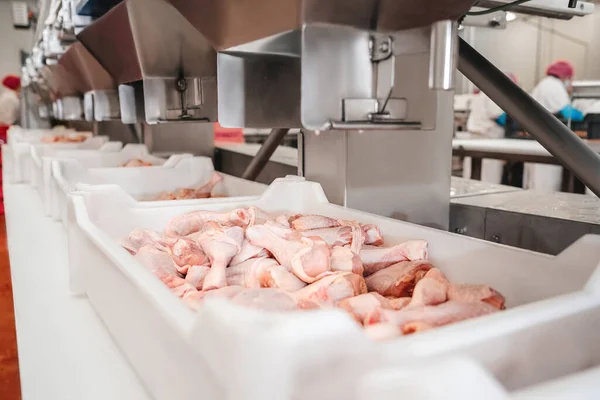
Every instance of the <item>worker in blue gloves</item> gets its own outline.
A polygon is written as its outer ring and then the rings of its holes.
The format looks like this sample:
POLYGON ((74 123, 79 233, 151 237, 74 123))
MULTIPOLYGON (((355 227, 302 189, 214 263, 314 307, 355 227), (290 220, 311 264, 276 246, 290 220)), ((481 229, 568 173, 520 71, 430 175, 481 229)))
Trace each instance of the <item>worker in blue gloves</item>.
MULTIPOLYGON (((505 125, 507 120, 507 116, 501 108, 482 92, 478 91, 471 101, 470 108, 470 113, 467 122, 467 130, 471 138, 477 138, 496 139, 505 137, 505 125)), ((483 159, 482 163, 481 180, 485 182, 498 184, 501 183, 505 161, 500 160, 490 159, 483 159)), ((471 173, 470 162, 470 158, 466 158, 463 167, 463 177, 469 178, 471 173)), ((506 74, 513 82, 517 83, 517 78, 514 74, 508 73, 506 74)))
MULTIPOLYGON (((539 82, 530 95, 550 112, 565 120, 570 120, 576 122, 583 121, 585 115, 579 110, 572 107, 569 93, 571 90, 571 84, 574 74, 574 67, 567 61, 556 61, 547 68, 546 77, 539 82)), ((561 191, 562 173, 562 167, 558 166, 526 163, 524 171, 524 188, 550 193, 549 192, 561 191)))
POLYGON ((569 120, 577 122, 583 120, 584 116, 582 112, 572 107, 569 93, 571 89, 571 84, 574 73, 574 67, 567 61, 557 61, 550 65, 547 69, 545 78, 541 80, 533 90, 531 96, 550 112, 561 117, 565 120, 569 120))

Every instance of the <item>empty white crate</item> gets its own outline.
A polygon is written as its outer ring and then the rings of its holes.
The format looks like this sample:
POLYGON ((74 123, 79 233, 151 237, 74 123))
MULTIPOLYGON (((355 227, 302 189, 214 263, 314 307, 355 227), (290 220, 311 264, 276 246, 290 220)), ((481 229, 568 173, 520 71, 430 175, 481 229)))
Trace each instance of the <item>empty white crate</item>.
MULTIPOLYGON (((52 162, 52 216, 66 224, 68 220, 67 215, 67 207, 71 193, 88 189, 89 186, 106 185, 106 189, 125 192, 115 194, 129 196, 131 202, 145 202, 139 206, 156 206, 158 202, 146 203, 156 198, 163 192, 172 191, 183 188, 199 188, 210 180, 214 172, 214 167, 211 159, 206 157, 187 157, 180 160, 174 165, 169 168, 162 167, 130 168, 87 168, 76 160, 56 160, 52 162)), ((267 189, 266 185, 221 173, 223 179, 214 187, 213 194, 229 197, 259 196, 267 189)), ((196 202, 199 200, 182 200, 196 202)))
POLYGON ((109 140, 107 136, 98 136, 92 137, 91 133, 77 132, 77 135, 83 134, 89 136, 85 141, 78 143, 57 143, 43 144, 40 140, 44 137, 72 133, 71 131, 61 130, 27 130, 19 128, 11 128, 8 133, 8 145, 2 145, 2 154, 4 174, 8 182, 13 183, 30 182, 31 156, 31 150, 32 146, 39 146, 43 148, 68 149, 98 149, 109 140))
POLYGON ((82 268, 87 296, 150 392, 158 399, 195 399, 200 394, 209 399, 356 399, 356 383, 376 366, 394 363, 386 356, 389 352, 408 357, 427 346, 440 353, 470 343, 485 342, 517 330, 580 313, 599 302, 600 295, 583 287, 597 279, 593 275, 600 256, 600 237, 587 235, 556 257, 521 250, 386 218, 329 204, 320 185, 294 177, 276 180, 258 200, 224 202, 220 199, 210 200, 201 206, 176 204, 145 208, 117 198, 108 191, 98 190, 73 196, 74 211, 80 231, 69 230, 69 262, 82 268), (452 281, 491 285, 507 297, 507 311, 381 344, 371 342, 349 316, 338 310, 325 310, 278 315, 240 308, 222 300, 209 301, 198 313, 192 312, 158 280, 119 245, 118 241, 138 227, 161 231, 172 217, 197 209, 226 210, 254 204, 268 211, 313 213, 377 224, 385 235, 387 246, 409 239, 427 239, 430 244, 430 258, 452 281))

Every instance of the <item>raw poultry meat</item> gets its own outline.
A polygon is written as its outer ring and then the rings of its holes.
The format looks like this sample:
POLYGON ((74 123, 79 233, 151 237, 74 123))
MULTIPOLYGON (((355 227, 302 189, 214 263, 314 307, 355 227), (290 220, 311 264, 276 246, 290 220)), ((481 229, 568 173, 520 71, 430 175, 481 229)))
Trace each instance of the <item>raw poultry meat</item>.
POLYGON ((294 293, 296 298, 324 303, 333 304, 344 299, 367 293, 367 288, 363 277, 352 273, 344 272, 337 272, 329 275, 301 289, 294 293))
POLYGON ((197 240, 204 250, 210 261, 211 268, 204 280, 203 286, 203 290, 208 290, 220 288, 227 286, 226 273, 226 269, 233 257, 240 251, 244 235, 242 228, 236 226, 232 227, 223 227, 218 224, 213 222, 208 222, 198 237, 197 240))
POLYGON ((364 271, 362 262, 359 255, 355 253, 349 248, 336 246, 332 248, 331 253, 330 263, 330 267, 331 271, 338 272, 351 272, 362 276, 364 271))
POLYGON ((418 271, 427 271, 434 267, 428 261, 403 261, 379 271, 369 276, 365 279, 369 291, 374 291, 384 296, 403 297, 411 296, 415 285, 415 277, 418 271))
POLYGON ((172 240, 163 237, 157 233, 149 230, 137 229, 128 234, 130 235, 121 241, 122 246, 134 256, 142 246, 146 245, 150 245, 160 249, 165 249, 171 246, 173 242, 172 240))
POLYGON ((467 302, 473 302, 480 301, 491 305, 499 309, 505 309, 505 298, 498 292, 489 286, 468 284, 453 284, 449 286, 448 295, 448 299, 451 300, 467 302))
POLYGON ((427 242, 423 240, 411 240, 394 246, 389 248, 365 248, 361 249, 360 254, 365 270, 365 275, 370 275, 380 270, 402 261, 426 260, 428 257, 427 242))
POLYGON ((191 266, 209 266, 210 261, 197 241, 190 238, 179 238, 171 245, 171 252, 173 260, 177 266, 178 272, 185 274, 190 267, 191 266))
POLYGON ((240 251, 237 253, 231 261, 230 265, 234 266, 244 262, 250 259, 259 258, 267 258, 271 256, 271 253, 263 247, 256 246, 250 243, 250 241, 246 238, 244 238, 240 251))
POLYGON ((267 249, 281 265, 292 271, 302 280, 307 283, 311 283, 316 281, 330 272, 330 261, 331 253, 326 243, 321 238, 303 238, 300 240, 287 240, 279 236, 264 225, 255 225, 247 228, 246 235, 251 244, 267 249))
POLYGON ((189 188, 184 188, 178 189, 172 192, 164 192, 160 194, 152 200, 158 201, 171 200, 200 199, 209 198, 213 197, 212 192, 215 186, 223 179, 221 175, 217 173, 214 173, 211 178, 209 182, 197 189, 189 188))
POLYGON ((86 140, 89 137, 86 135, 76 135, 62 135, 46 136, 42 137, 40 141, 45 144, 58 143, 80 143, 86 140))
POLYGON ((351 314, 358 323, 363 324, 369 315, 379 312, 383 309, 393 310, 390 300, 374 292, 371 292, 344 299, 338 302, 337 306, 351 314))
POLYGON ((184 297, 187 293, 197 291, 196 288, 182 278, 177 271, 175 264, 168 253, 150 245, 142 246, 134 257, 147 268, 170 289, 179 297, 184 297))
POLYGON ((203 285, 204 281, 210 270, 210 266, 206 265, 191 265, 186 272, 185 280, 199 290, 202 290, 203 285))
POLYGON ((278 288, 290 292, 294 292, 306 286, 306 284, 284 267, 278 264, 276 260, 268 258, 253 258, 233 266, 228 267, 226 271, 227 281, 228 285, 237 285, 249 288, 278 288))
POLYGON ((449 301, 435 306, 421 306, 407 307, 399 311, 383 311, 382 323, 391 324, 399 328, 401 334, 409 334, 426 330, 441 326, 492 313, 497 312, 497 308, 486 303, 480 302, 470 302, 449 301))
POLYGON ((168 224, 166 228, 166 234, 170 237, 177 237, 186 236, 201 230, 206 223, 213 222, 223 225, 234 226, 246 226, 250 223, 251 213, 246 209, 237 209, 229 212, 220 213, 212 211, 198 211, 189 213, 173 218, 168 224))
POLYGON ((121 244, 162 281, 193 310, 198 310, 207 298, 223 298, 244 307, 281 312, 307 310, 318 308, 336 308, 346 311, 374 340, 385 340, 496 312, 504 308, 505 298, 492 288, 483 285, 455 284, 429 262, 427 241, 413 240, 384 248, 383 236, 377 226, 317 215, 298 215, 272 214, 253 206, 224 212, 196 211, 173 218, 167 225, 164 235, 145 230, 135 230, 121 244))
POLYGON ((147 167, 152 166, 152 163, 144 161, 141 159, 132 159, 118 166, 121 167, 128 168, 143 167, 147 167))

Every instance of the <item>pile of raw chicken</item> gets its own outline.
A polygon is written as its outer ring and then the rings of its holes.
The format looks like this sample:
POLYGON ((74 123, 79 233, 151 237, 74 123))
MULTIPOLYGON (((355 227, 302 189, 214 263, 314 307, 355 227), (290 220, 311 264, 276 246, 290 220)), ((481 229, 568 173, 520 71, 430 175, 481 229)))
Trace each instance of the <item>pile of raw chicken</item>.
POLYGON ((80 143, 86 140, 88 137, 87 135, 69 134, 61 135, 45 136, 41 138, 41 143, 47 144, 56 143, 80 143))
POLYGON ((378 226, 314 215, 271 215, 255 206, 226 212, 196 211, 173 218, 166 227, 164 235, 152 231, 134 230, 122 243, 123 247, 165 284, 192 309, 198 309, 207 298, 222 297, 240 305, 271 311, 289 311, 336 307, 346 311, 376 340, 384 340, 495 312, 504 308, 504 297, 489 286, 450 283, 441 271, 428 262, 427 241, 413 240, 384 248, 384 239, 378 226))
POLYGON ((127 161, 127 162, 121 164, 119 167, 129 168, 142 167, 148 167, 154 165, 150 162, 147 162, 141 159, 135 158, 137 159, 132 159, 127 161))
POLYGON ((160 194, 152 200, 156 201, 173 200, 200 199, 220 197, 226 197, 221 195, 217 195, 212 193, 215 186, 223 179, 221 175, 215 172, 209 181, 204 185, 197 189, 187 188, 178 189, 172 192, 168 191, 160 194))

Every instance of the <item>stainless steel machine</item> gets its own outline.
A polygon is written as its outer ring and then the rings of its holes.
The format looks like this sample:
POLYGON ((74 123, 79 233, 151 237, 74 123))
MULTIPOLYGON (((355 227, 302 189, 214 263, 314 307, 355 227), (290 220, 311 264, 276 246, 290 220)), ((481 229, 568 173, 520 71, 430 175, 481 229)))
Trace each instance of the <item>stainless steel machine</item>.
MULTIPOLYGON (((154 151, 185 150, 200 154, 213 154, 212 123, 218 121, 225 127, 275 128, 243 176, 256 177, 289 128, 300 128, 298 174, 321 183, 331 202, 446 230, 449 226, 450 188, 453 124, 453 87, 457 68, 506 111, 596 193, 600 193, 600 157, 457 35, 458 26, 464 17, 506 10, 566 19, 591 13, 594 6, 587 2, 563 0, 534 0, 516 3, 506 0, 438 0, 434 4, 405 0, 123 0, 76 35, 80 43, 71 45, 54 70, 59 71, 71 64, 84 71, 79 79, 86 82, 82 115, 93 112, 95 121, 120 117, 123 124, 138 124, 137 132, 154 151), (98 67, 107 73, 109 84, 96 85, 96 75, 84 73, 98 67), (87 61, 91 54, 98 64, 87 61)), ((63 95, 56 112, 64 114, 68 96, 63 95)))

